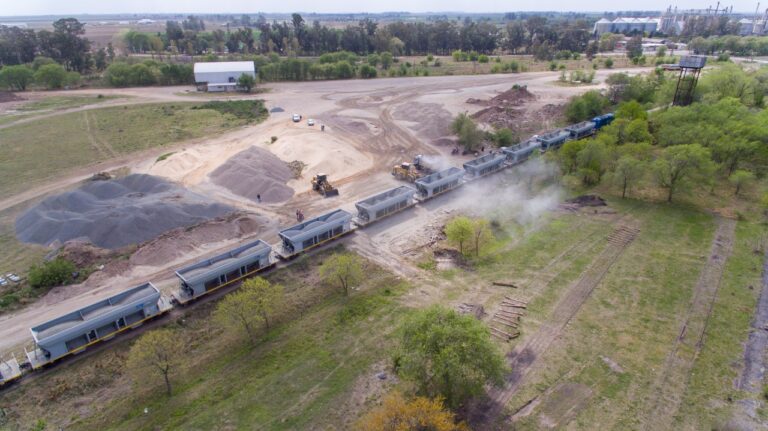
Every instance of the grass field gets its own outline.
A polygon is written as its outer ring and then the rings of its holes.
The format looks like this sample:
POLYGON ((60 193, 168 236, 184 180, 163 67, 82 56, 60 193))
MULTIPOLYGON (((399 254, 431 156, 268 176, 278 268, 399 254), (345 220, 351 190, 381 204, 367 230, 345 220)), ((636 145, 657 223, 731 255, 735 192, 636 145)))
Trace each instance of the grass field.
POLYGON ((168 146, 174 143, 220 132, 245 124, 247 120, 243 120, 211 110, 203 109, 190 109, 197 104, 189 103, 122 106, 65 114, 17 125, 0 130, 0 150, 7 156, 0 159, 0 195, 7 196, 43 181, 61 177, 74 169, 154 147, 168 146))
POLYGON ((20 111, 53 111, 66 109, 89 105, 99 103, 116 98, 116 96, 52 96, 32 101, 24 104, 17 109, 20 111))
POLYGON ((12 426, 30 424, 42 418, 53 429, 64 426, 68 429, 97 430, 116 429, 250 429, 287 430, 311 428, 345 429, 366 406, 367 394, 382 391, 391 385, 391 379, 382 382, 374 374, 387 368, 393 342, 391 332, 407 310, 398 300, 408 289, 407 284, 378 267, 367 265, 365 283, 348 298, 318 281, 318 265, 328 252, 324 252, 270 276, 271 280, 285 285, 290 311, 279 325, 264 335, 255 348, 243 343, 237 335, 225 333, 210 322, 210 304, 195 310, 172 325, 188 346, 186 366, 175 378, 175 395, 168 400, 152 375, 132 393, 130 382, 120 366, 127 352, 127 343, 100 354, 95 363, 79 363, 46 377, 52 386, 27 385, 9 396, 0 395, 0 401, 12 426))

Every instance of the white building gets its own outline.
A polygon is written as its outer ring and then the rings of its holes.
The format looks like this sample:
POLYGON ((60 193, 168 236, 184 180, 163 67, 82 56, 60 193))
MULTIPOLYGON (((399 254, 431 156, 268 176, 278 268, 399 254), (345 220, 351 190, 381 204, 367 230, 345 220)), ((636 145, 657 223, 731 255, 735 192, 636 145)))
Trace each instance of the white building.
POLYGON ((237 86, 237 81, 240 76, 244 74, 254 77, 256 76, 254 63, 250 61, 240 61, 238 62, 217 62, 195 63, 194 70, 195 82, 199 89, 211 92, 217 92, 235 90, 237 86))
POLYGON ((647 33, 653 33, 659 28, 660 22, 660 18, 646 18, 622 17, 611 21, 604 18, 596 22, 593 29, 593 34, 600 35, 604 33, 622 33, 627 34, 632 32, 647 33))

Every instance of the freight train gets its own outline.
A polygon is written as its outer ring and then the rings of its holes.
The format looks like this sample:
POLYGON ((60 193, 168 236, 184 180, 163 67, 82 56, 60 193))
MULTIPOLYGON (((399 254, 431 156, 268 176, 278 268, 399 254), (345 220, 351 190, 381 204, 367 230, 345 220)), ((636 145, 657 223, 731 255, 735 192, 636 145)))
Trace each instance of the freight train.
POLYGON ((384 191, 356 203, 357 215, 338 209, 286 228, 279 231, 280 243, 271 245, 259 239, 177 270, 175 274, 179 282, 177 289, 167 298, 150 282, 132 288, 31 328, 34 347, 25 353, 26 358, 20 363, 14 356, 0 361, 0 388, 20 379, 25 373, 41 369, 84 351, 90 346, 113 338, 150 320, 164 316, 176 307, 182 307, 225 287, 235 285, 244 279, 263 272, 280 264, 288 264, 293 258, 394 214, 459 187, 464 184, 526 161, 533 153, 558 149, 568 141, 581 139, 592 135, 613 121, 614 114, 606 114, 585 122, 575 124, 528 139, 513 146, 503 148, 464 163, 462 168, 452 167, 423 176, 414 182, 415 187, 401 186, 384 191))

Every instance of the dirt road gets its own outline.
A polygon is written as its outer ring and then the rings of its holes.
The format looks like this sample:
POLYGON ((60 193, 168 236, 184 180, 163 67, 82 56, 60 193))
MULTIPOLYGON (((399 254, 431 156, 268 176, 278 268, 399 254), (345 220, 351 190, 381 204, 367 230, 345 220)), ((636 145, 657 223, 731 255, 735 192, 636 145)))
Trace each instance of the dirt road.
MULTIPOLYGON (((509 75, 455 76, 268 84, 269 92, 254 96, 265 99, 268 108, 281 107, 284 112, 274 114, 262 124, 246 127, 221 135, 136 154, 64 175, 58 181, 31 188, 23 193, 0 200, 0 210, 34 201, 46 195, 70 188, 98 170, 106 170, 127 166, 133 172, 160 175, 241 209, 269 217, 274 225, 260 236, 273 244, 277 239, 277 227, 292 224, 295 208, 301 208, 308 216, 339 207, 353 210, 353 202, 398 184, 389 173, 393 164, 410 159, 416 154, 442 154, 450 164, 459 166, 469 157, 449 156, 452 146, 439 144, 448 133, 446 121, 459 112, 477 110, 477 106, 464 103, 469 98, 487 99, 515 84, 524 85, 538 98, 529 105, 530 109, 553 103, 562 104, 571 96, 599 86, 579 87, 556 86, 557 72, 541 72, 509 75), (295 157, 311 165, 304 178, 288 184, 296 189, 296 195, 286 203, 268 205, 255 203, 234 195, 209 182, 208 174, 234 155, 253 145, 263 146, 283 159, 295 157), (321 171, 329 172, 332 182, 340 187, 341 197, 325 199, 310 191, 308 176, 321 171), (292 112, 301 113, 305 118, 315 118, 328 125, 325 132, 290 120, 292 112), (161 163, 155 162, 159 153, 176 150, 175 154, 161 163), (270 136, 278 136, 277 144, 269 144, 270 136)), ((0 353, 29 340, 29 327, 150 279, 163 287, 173 285, 173 268, 233 246, 238 238, 191 253, 186 259, 129 269, 118 277, 85 292, 50 303, 44 299, 25 309, 0 317, 0 353)), ((100 94, 132 96, 125 103, 207 100, 211 97, 180 95, 187 87, 153 87, 149 88, 83 90, 71 91, 66 94, 100 94)), ((427 211, 412 219, 408 215, 397 219, 409 226, 393 233, 379 227, 366 232, 374 243, 398 243, 411 234, 411 229, 423 228, 440 211, 438 199, 426 206, 427 211)), ((596 74, 599 81, 617 70, 601 70, 596 74)), ((84 111, 98 109, 97 105, 75 109, 84 111)), ((370 255, 386 252, 367 249, 370 255)), ((640 73, 643 69, 632 69, 629 73, 640 73)))

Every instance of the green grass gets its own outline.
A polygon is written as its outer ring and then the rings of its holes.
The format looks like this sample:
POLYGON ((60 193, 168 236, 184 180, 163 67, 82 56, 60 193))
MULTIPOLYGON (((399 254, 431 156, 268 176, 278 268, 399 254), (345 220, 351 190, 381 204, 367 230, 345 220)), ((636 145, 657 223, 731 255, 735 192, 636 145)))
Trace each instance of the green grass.
POLYGON ((17 109, 20 111, 41 111, 43 110, 52 111, 72 108, 94 104, 117 98, 114 96, 106 96, 100 95, 98 96, 54 96, 46 97, 42 99, 29 102, 24 104, 17 109))
POLYGON ((49 181, 66 174, 77 168, 155 147, 166 147, 178 142, 218 133, 247 123, 251 121, 208 109, 192 109, 199 104, 189 103, 174 103, 122 106, 65 114, 13 126, 0 130, 0 149, 6 157, 0 158, 0 196, 7 196, 44 181, 49 181))
POLYGON ((366 268, 367 279, 362 287, 347 298, 338 291, 317 282, 319 263, 327 251, 268 277, 286 286, 291 312, 253 347, 234 335, 226 333, 210 323, 211 303, 193 310, 170 326, 175 328, 179 336, 187 340, 186 367, 174 377, 174 395, 169 399, 164 395, 162 387, 152 384, 153 377, 147 375, 142 386, 131 389, 130 381, 120 367, 128 349, 128 343, 115 346, 91 361, 78 363, 71 367, 57 369, 46 378, 50 384, 43 389, 25 386, 11 396, 0 394, 0 404, 12 412, 13 424, 26 424, 43 417, 53 427, 64 426, 68 429, 92 430, 211 429, 243 429, 288 430, 313 428, 330 429, 347 429, 365 406, 358 405, 352 397, 362 378, 365 386, 390 385, 375 378, 374 372, 387 365, 393 345, 392 331, 408 310, 400 304, 399 298, 409 289, 406 284, 382 269, 369 264, 366 268), (81 417, 75 408, 93 385, 110 395, 90 404, 90 413, 81 417), (105 373, 111 375, 111 381, 100 381, 105 373))
MULTIPOLYGON (((552 386, 564 382, 579 383, 591 389, 592 395, 589 402, 570 424, 568 429, 635 429, 639 427, 639 418, 654 395, 652 390, 656 375, 679 331, 679 316, 684 314, 691 298, 693 287, 706 260, 715 227, 712 216, 684 206, 648 204, 634 201, 615 201, 613 205, 631 214, 641 222, 640 235, 622 254, 569 325, 562 339, 541 360, 542 372, 515 394, 508 407, 514 411, 552 386), (615 361, 625 372, 613 372, 602 360, 603 356, 615 361)), ((745 318, 734 310, 730 299, 719 301, 707 332, 720 331, 719 324, 726 330, 719 337, 731 339, 725 344, 714 341, 701 352, 695 371, 707 373, 712 367, 723 366, 724 362, 736 360, 741 353, 738 346, 745 337, 745 318), (728 331, 741 328, 736 334, 728 331)), ((692 385, 688 390, 700 396, 684 409, 691 411, 684 424, 699 423, 691 429, 707 429, 711 424, 711 401, 718 398, 718 391, 728 392, 734 372, 724 367, 703 381, 708 385, 692 385), (719 384, 720 390, 711 390, 719 384)), ((520 420, 516 429, 539 429, 540 410, 535 410, 533 414, 520 420)), ((744 241, 739 241, 732 261, 745 262, 744 241)), ((730 262, 726 278, 740 271, 739 264, 730 262)), ((752 235, 740 227, 740 238, 752 235)), ((731 298, 724 288, 720 295, 731 298)), ((745 314, 752 314, 748 306, 745 314)))
MULTIPOLYGON (((10 272, 25 277, 28 269, 32 264, 39 263, 48 251, 45 247, 37 245, 23 244, 16 239, 15 234, 14 221, 18 212, 11 210, 0 212, 0 276, 10 272)), ((0 287, 0 314, 19 307, 39 297, 46 290, 40 289, 33 289, 25 282, 17 284, 10 284, 4 287, 0 287)))

